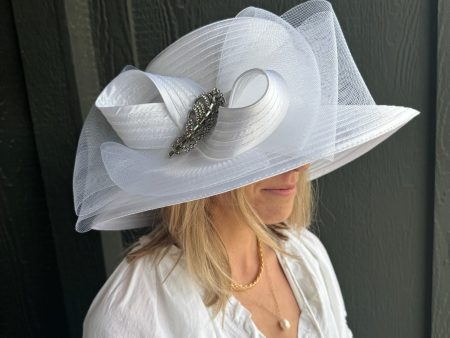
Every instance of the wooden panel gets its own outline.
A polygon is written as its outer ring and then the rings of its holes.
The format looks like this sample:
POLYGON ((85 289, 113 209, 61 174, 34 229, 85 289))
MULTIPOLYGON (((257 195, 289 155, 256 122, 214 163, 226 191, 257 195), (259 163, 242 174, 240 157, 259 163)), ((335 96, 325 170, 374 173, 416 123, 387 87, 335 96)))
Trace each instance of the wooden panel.
POLYGON ((436 135, 436 158, 434 212, 434 242, 433 273, 433 294, 432 317, 432 337, 448 337, 450 333, 450 42, 450 3, 446 0, 438 0, 438 28, 437 37, 438 41, 437 56, 437 106, 436 135))
POLYGON ((426 0, 380 1, 335 1, 335 7, 354 57, 377 103, 411 106, 423 113, 388 140, 365 156, 320 180, 320 202, 318 220, 321 238, 327 247, 334 263, 348 309, 350 325, 356 337, 428 337, 430 333, 431 255, 432 233, 434 149, 435 37, 434 3, 426 0))
POLYGON ((132 6, 130 9, 130 23, 132 28, 135 58, 139 67, 143 68, 162 50, 172 42, 196 28, 218 20, 233 17, 244 8, 250 6, 254 6, 264 8, 275 13, 280 14, 301 2, 302 1, 288 0, 278 1, 266 0, 252 1, 248 0, 232 1, 200 1, 202 0, 184 1, 169 0, 163 1, 154 1, 138 0, 132 2, 132 6))
POLYGON ((127 65, 134 65, 135 61, 133 58, 133 47, 132 43, 133 39, 130 30, 128 6, 126 2, 118 0, 90 1, 91 27, 91 31, 95 53, 97 66, 97 70, 101 87, 105 86, 112 78, 119 74, 122 69, 127 65))
POLYGON ((9 1, 0 1, 0 11, 2 18, 0 25, 0 58, 2 63, 0 82, 0 254, 0 268, 2 279, 0 286, 0 297, 1 301, 0 312, 0 337, 46 337, 67 335, 67 325, 64 313, 64 306, 61 287, 59 283, 59 275, 44 191, 29 112, 12 11, 9 1))
POLYGON ((13 9, 22 59, 33 126, 50 218, 59 268, 59 274, 65 305, 65 313, 69 327, 70 337, 81 337, 81 324, 88 307, 105 278, 101 253, 99 233, 77 234, 74 229, 75 219, 72 196, 72 176, 75 152, 81 121, 70 47, 63 2, 46 0, 37 3, 13 2, 13 9))
POLYGON ((85 117, 88 113, 97 96, 101 89, 99 82, 98 67, 96 56, 96 50, 92 36, 91 13, 91 0, 65 0, 65 11, 67 22, 67 28, 70 39, 70 48, 72 55, 74 74, 74 81, 76 85, 77 98, 80 106, 81 115, 85 117))

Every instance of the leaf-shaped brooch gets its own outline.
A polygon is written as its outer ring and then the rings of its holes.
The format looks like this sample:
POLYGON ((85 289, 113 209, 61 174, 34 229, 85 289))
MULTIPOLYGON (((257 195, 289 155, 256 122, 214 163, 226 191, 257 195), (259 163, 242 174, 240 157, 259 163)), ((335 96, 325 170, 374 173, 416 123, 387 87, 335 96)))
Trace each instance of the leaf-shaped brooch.
POLYGON ((198 141, 202 139, 213 129, 217 122, 219 107, 225 105, 225 100, 222 93, 217 88, 213 88, 212 90, 197 97, 189 113, 185 128, 184 134, 176 139, 172 145, 169 154, 170 157, 175 154, 179 154, 183 152, 188 152, 194 148, 198 142, 198 141))

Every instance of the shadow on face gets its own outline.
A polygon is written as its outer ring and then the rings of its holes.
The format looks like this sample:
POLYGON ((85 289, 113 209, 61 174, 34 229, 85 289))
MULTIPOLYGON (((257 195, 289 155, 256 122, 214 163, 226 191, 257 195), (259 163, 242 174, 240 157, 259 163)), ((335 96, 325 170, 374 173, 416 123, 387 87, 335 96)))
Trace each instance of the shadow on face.
MULTIPOLYGON (((252 207, 263 223, 268 224, 275 224, 286 220, 292 212, 297 192, 297 185, 300 173, 308 169, 310 165, 308 164, 289 171, 254 183, 241 188, 248 203, 252 207)), ((231 212, 233 209, 233 200, 231 197, 232 192, 228 192, 211 197, 213 205, 214 213, 215 218, 230 220, 234 216, 231 212)))

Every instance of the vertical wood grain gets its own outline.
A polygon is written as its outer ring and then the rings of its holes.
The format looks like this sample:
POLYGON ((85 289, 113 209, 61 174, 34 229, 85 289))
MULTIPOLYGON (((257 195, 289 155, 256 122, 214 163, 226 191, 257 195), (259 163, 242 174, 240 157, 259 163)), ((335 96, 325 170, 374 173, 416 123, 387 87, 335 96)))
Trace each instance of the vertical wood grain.
POLYGON ((1 273, 0 294, 0 337, 41 337, 64 336, 68 334, 58 268, 42 179, 36 149, 24 81, 12 10, 9 1, 0 1, 0 11, 2 18, 0 25, 0 109, 0 268, 1 273))
POLYGON ((281 14, 302 1, 288 0, 277 1, 269 0, 259 0, 255 1, 247 0, 221 1, 211 1, 193 0, 189 1, 167 0, 152 1, 140 0, 129 1, 130 24, 132 28, 133 36, 133 47, 138 67, 143 68, 161 51, 171 43, 182 36, 197 28, 218 20, 233 17, 243 9, 249 6, 261 7, 277 14, 281 14))
POLYGON ((87 115, 92 105, 101 89, 95 49, 92 33, 91 16, 91 0, 66 0, 64 3, 65 14, 67 21, 67 30, 69 37, 69 41, 74 74, 74 80, 76 87, 77 98, 80 106, 80 110, 83 117, 87 115))
POLYGON ((90 1, 90 10, 91 32, 100 86, 103 87, 113 78, 118 75, 123 68, 127 65, 133 65, 134 63, 132 42, 133 38, 130 31, 131 27, 129 22, 127 1, 115 0, 100 0, 98 1, 90 1))
POLYGON ((433 285, 432 322, 432 338, 438 338, 450 336, 450 3, 445 0, 438 0, 438 26, 437 36, 438 40, 437 53, 437 103, 436 108, 437 112, 436 127, 436 153, 434 211, 433 285))
MULTIPOLYGON (((104 280, 104 276, 99 235, 94 232, 82 235, 78 234, 74 231, 75 218, 72 195, 72 176, 75 153, 81 122, 80 106, 77 94, 67 24, 64 11, 64 2, 45 0, 34 3, 16 1, 12 4, 24 73, 27 94, 41 171, 45 188, 45 193, 59 269, 59 279, 64 299, 66 317, 71 337, 80 337, 82 320, 93 297, 104 280)), ((63 332, 58 336, 67 336, 63 332)))
POLYGON ((435 89, 435 1, 418 0, 388 1, 366 1, 346 0, 333 3, 354 58, 377 104, 393 104, 413 107, 421 111, 420 115, 386 141, 364 156, 319 180, 320 198, 318 221, 320 225, 320 235, 328 250, 334 264, 347 306, 350 325, 356 337, 426 337, 430 336, 432 224, 433 214, 434 139, 435 119, 434 105, 435 89))

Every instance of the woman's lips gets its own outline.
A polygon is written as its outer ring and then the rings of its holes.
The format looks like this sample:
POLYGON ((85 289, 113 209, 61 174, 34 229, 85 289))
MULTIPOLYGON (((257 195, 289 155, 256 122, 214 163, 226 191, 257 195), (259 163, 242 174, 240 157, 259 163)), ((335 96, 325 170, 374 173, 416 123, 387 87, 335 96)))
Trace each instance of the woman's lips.
POLYGON ((281 196, 290 196, 296 193, 296 186, 294 185, 292 186, 285 187, 279 188, 272 188, 262 189, 265 191, 269 193, 281 196))

